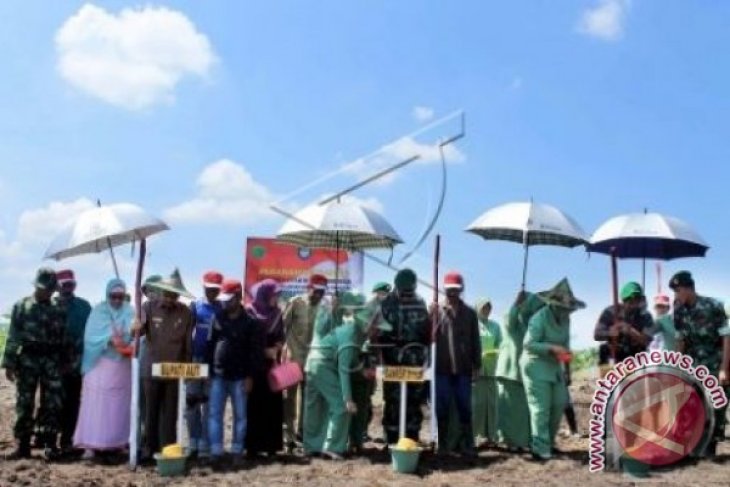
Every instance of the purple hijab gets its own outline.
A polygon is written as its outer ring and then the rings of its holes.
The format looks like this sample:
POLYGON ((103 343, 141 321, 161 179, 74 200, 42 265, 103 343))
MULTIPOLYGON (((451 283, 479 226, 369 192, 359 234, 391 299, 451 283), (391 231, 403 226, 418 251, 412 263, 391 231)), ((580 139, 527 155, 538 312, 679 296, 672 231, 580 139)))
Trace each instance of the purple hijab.
POLYGON ((259 284, 255 292, 255 296, 254 300, 249 307, 251 314, 265 325, 269 334, 275 332, 281 316, 281 312, 278 305, 271 306, 270 302, 272 297, 280 292, 280 286, 274 279, 266 279, 259 284))

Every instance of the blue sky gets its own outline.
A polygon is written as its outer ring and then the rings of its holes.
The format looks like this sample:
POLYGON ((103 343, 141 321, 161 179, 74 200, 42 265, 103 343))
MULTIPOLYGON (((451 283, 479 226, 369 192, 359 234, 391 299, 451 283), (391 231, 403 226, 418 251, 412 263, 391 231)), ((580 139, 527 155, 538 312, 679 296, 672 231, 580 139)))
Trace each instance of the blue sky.
MULTIPOLYGON (((726 273, 730 232, 722 219, 727 190, 730 131, 728 127, 730 68, 726 53, 730 3, 626 0, 547 2, 233 2, 154 2, 143 8, 129 2, 49 2, 37 0, 0 3, 0 206, 0 309, 26 292, 44 249, 64 222, 99 197, 106 202, 132 201, 169 220, 173 230, 150 241, 149 271, 164 273, 179 265, 190 288, 197 292, 199 274, 211 267, 241 277, 245 236, 271 236, 283 221, 265 205, 331 171, 460 108, 467 113, 467 135, 449 155, 447 198, 436 230, 443 235, 443 269, 460 269, 466 277, 469 300, 487 293, 501 316, 520 285, 521 248, 514 244, 485 242, 462 229, 490 206, 531 197, 560 207, 577 219, 589 234, 608 217, 647 208, 688 220, 712 247, 706 259, 666 263, 665 278, 682 267, 694 271, 701 292, 720 297, 730 296, 726 273)), ((609 300, 609 259, 577 250, 538 248, 532 251, 528 287, 542 290, 566 275, 590 307, 573 318, 574 345, 588 346, 594 320, 609 300)), ((440 188, 440 167, 433 162, 415 165, 391 180, 355 194, 383 211, 411 248, 434 209, 440 188)), ((107 258, 94 256, 51 265, 76 267, 83 294, 97 301, 112 270, 107 258)), ((305 204, 362 176, 352 171, 286 201, 293 206, 305 204)), ((431 240, 409 264, 431 276, 431 240)), ((640 263, 621 263, 621 280, 640 278, 640 263)), ((368 283, 393 275, 370 263, 365 270, 368 283)), ((133 263, 128 248, 120 250, 123 272, 131 282, 133 263)), ((434 138, 453 129, 447 123, 426 134, 434 138)), ((654 266, 648 265, 650 293, 655 292, 654 266)))

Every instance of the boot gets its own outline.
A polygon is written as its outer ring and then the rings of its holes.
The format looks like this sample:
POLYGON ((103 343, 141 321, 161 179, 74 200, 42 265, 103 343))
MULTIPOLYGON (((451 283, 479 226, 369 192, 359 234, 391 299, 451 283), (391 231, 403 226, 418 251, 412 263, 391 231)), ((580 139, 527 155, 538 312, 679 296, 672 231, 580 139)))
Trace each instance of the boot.
POLYGON ((18 441, 18 442, 15 450, 9 455, 8 454, 7 460, 18 460, 27 459, 31 458, 31 448, 29 439, 22 439, 18 441))
POLYGON ((438 439, 437 454, 442 455, 449 455, 450 451, 448 439, 448 428, 445 426, 446 420, 439 420, 437 423, 438 439))
POLYGON ((462 448, 462 453, 465 457, 470 458, 476 458, 477 454, 474 442, 473 428, 471 423, 462 424, 461 428, 462 436, 461 440, 462 448))
POLYGON ((54 462, 60 460, 62 456, 61 451, 57 446, 56 435, 52 434, 48 434, 45 443, 45 447, 43 455, 44 460, 48 462, 54 462))

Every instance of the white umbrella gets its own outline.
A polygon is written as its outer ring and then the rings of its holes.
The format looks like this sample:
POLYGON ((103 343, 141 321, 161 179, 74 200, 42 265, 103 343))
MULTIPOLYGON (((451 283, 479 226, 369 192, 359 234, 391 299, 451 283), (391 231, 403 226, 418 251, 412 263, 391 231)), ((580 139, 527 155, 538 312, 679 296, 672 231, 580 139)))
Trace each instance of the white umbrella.
POLYGON ((277 240, 304 247, 315 248, 341 248, 349 250, 358 250, 372 248, 390 248, 402 242, 401 238, 383 216, 373 210, 355 203, 342 203, 337 201, 324 205, 317 204, 309 206, 294 214, 283 226, 278 233, 277 240))
MULTIPOLYGON (((63 230, 52 242, 45 254, 44 258, 59 260, 70 257, 93 253, 98 253, 109 250, 114 247, 128 243, 142 240, 156 233, 170 229, 163 221, 149 215, 141 208, 128 202, 105 206, 101 206, 87 210, 80 215, 63 230)), ((114 261, 115 271, 118 277, 118 272, 114 261)))
POLYGON ((353 251, 380 248, 392 248, 403 241, 386 219, 375 211, 353 202, 334 201, 323 205, 317 204, 306 207, 290 217, 278 232, 277 239, 282 242, 308 248, 327 248, 336 250, 335 275, 335 289, 337 289, 339 272, 339 249, 353 251))
POLYGON ((524 244, 524 257, 522 286, 524 290, 527 269, 529 246, 538 245, 545 245, 569 247, 575 247, 586 243, 585 233, 577 222, 565 213, 550 205, 535 203, 531 201, 505 204, 491 209, 485 212, 467 227, 466 231, 476 234, 488 240, 502 240, 524 244))
MULTIPOLYGON (((46 252, 45 257, 60 260, 64 258, 109 250, 113 254, 112 247, 140 241, 140 251, 135 283, 135 304, 137 319, 141 319, 141 282, 146 250, 146 238, 169 228, 164 222, 147 214, 142 208, 127 202, 105 206, 101 206, 85 211, 63 230, 53 241, 46 252)), ((138 357, 139 339, 138 333, 135 339, 135 353, 132 360, 132 399, 130 407, 132 422, 130 432, 130 465, 137 466, 137 451, 139 419, 139 361, 138 357)), ((115 259, 114 261, 115 275, 119 276, 115 259)))

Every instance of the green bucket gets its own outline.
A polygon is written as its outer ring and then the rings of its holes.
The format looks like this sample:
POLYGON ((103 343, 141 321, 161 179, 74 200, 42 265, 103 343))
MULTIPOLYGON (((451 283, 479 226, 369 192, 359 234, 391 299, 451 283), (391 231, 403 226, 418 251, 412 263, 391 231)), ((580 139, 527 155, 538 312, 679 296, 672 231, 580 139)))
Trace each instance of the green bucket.
POLYGON ((650 476, 650 466, 640 461, 635 459, 628 454, 624 454, 621 458, 621 463, 624 473, 630 476, 638 478, 646 478, 650 476))
POLYGON ((186 474, 186 467, 187 455, 179 458, 165 458, 160 454, 155 454, 154 457, 157 463, 157 470, 160 476, 167 477, 180 476, 186 474))
POLYGON ((393 448, 391 449, 392 467, 395 472, 408 474, 416 472, 418 466, 421 450, 400 450, 393 448))

